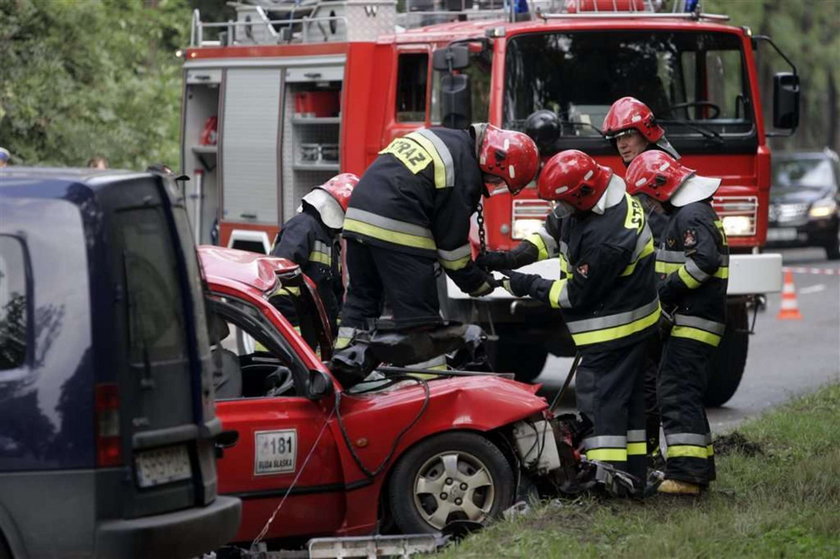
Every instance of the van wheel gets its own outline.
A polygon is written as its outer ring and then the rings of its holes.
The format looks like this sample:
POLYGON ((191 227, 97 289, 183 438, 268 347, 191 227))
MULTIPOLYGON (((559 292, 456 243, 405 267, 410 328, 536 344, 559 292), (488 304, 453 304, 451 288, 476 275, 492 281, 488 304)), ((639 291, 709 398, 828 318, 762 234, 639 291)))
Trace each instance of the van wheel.
POLYGON ((706 406, 713 407, 723 406, 735 393, 741 381, 746 364, 749 342, 749 332, 748 312, 745 303, 740 303, 736 305, 728 305, 726 330, 710 368, 707 386, 704 401, 706 406))
POLYGON ((421 442, 405 454, 394 469, 389 485, 389 504, 395 522, 402 533, 429 533, 440 531, 449 523, 460 520, 482 523, 501 514, 513 501, 514 475, 510 464, 500 450, 486 438, 472 433, 457 432, 442 434, 421 442))

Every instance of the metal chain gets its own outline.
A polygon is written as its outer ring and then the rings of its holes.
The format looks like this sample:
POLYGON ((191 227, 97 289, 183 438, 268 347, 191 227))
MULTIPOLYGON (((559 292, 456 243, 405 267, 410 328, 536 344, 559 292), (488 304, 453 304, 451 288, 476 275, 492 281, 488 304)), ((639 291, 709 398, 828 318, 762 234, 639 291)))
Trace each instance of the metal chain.
POLYGON ((480 249, 479 254, 485 254, 487 249, 486 240, 486 233, 484 225, 483 204, 483 200, 477 207, 477 220, 478 230, 480 245, 480 249))

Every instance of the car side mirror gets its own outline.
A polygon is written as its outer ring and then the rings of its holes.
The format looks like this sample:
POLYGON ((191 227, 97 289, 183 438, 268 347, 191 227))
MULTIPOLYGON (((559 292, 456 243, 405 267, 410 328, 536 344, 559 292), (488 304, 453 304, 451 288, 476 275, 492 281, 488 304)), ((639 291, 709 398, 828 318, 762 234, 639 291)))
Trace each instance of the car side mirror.
POLYGON ((308 394, 310 399, 315 400, 325 397, 333 392, 333 383, 331 377, 322 371, 315 369, 309 371, 308 382, 308 394))
POLYGON ((773 124, 775 128, 787 130, 794 130, 798 126, 799 120, 800 79, 797 74, 786 72, 781 72, 774 75, 773 84, 773 124))

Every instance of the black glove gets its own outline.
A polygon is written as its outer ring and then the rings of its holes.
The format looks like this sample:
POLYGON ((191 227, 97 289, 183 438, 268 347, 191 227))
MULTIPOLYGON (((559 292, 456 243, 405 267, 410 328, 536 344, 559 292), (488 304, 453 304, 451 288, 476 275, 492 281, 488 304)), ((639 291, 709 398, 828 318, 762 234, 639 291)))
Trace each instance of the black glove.
POLYGON ((485 270, 490 271, 513 268, 513 259, 510 253, 506 251, 490 251, 479 254, 475 261, 476 265, 485 270))
POLYGON ((502 283, 498 280, 491 275, 493 274, 487 274, 483 283, 478 287, 468 294, 473 297, 479 297, 487 295, 493 292, 497 287, 501 287, 502 283))
POLYGON ((658 294, 662 308, 671 308, 677 306, 676 297, 671 288, 666 284, 668 283, 663 283, 659 288, 658 294))
POLYGON ((535 274, 525 274, 509 270, 501 270, 501 273, 508 277, 502 281, 502 286, 510 293, 515 296, 520 297, 528 295, 531 287, 536 280, 540 279, 540 276, 535 274))

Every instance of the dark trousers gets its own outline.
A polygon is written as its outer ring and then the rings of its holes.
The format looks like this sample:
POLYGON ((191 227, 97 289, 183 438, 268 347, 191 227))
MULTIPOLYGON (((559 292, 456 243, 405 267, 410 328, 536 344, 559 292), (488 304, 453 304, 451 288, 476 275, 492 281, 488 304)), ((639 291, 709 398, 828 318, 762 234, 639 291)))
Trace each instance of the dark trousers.
POLYGON ((348 239, 346 256, 349 284, 344 305, 341 312, 341 327, 364 330, 371 329, 374 320, 379 318, 386 303, 393 314, 393 324, 397 329, 441 323, 436 280, 436 259, 387 249, 348 239))
POLYGON ((659 385, 660 410, 667 447, 665 478, 706 485, 715 478, 715 468, 710 429, 703 401, 707 383, 709 367, 717 348, 708 344, 687 338, 671 337, 666 341, 660 370, 659 385))
POLYGON ((646 478, 647 454, 645 429, 644 364, 646 344, 643 342, 621 348, 583 354, 581 363, 577 373, 576 390, 578 408, 593 425, 593 433, 584 440, 587 459, 608 462, 636 477, 643 483, 646 478))
POLYGON ((658 332, 648 338, 644 360, 644 380, 646 427, 646 435, 648 448, 651 452, 659 446, 660 422, 661 424, 657 391, 659 370, 662 352, 662 343, 660 334, 658 332))

